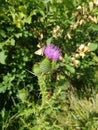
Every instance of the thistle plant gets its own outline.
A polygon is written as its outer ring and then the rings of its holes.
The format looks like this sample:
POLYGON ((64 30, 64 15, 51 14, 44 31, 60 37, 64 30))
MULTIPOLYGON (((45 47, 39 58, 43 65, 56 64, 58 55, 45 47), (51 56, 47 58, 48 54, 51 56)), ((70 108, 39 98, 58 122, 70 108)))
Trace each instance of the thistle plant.
POLYGON ((51 76, 55 69, 56 71, 57 67, 57 60, 59 60, 60 55, 61 57, 61 52, 59 48, 52 44, 50 44, 46 46, 43 53, 44 53, 45 57, 39 64, 35 64, 33 68, 34 75, 35 74, 38 78, 38 83, 40 87, 40 91, 42 96, 42 106, 47 102, 49 101, 47 101, 48 97, 48 90, 50 89, 51 83, 51 76))

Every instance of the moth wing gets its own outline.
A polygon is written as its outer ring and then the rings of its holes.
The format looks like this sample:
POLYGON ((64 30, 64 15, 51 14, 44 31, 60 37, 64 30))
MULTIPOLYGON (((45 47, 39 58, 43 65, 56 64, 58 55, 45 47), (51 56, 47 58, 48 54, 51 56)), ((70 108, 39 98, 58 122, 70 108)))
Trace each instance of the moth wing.
POLYGON ((44 47, 41 48, 34 52, 34 54, 43 56, 44 47))

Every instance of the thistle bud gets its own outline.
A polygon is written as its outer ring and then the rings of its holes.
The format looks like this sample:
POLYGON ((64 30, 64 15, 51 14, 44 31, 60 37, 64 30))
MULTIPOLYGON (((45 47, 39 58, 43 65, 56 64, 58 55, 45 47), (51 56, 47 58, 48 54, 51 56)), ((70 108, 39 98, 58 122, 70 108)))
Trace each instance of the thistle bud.
POLYGON ((41 72, 46 73, 50 71, 51 69, 51 61, 49 59, 45 58, 40 64, 40 68, 41 72))

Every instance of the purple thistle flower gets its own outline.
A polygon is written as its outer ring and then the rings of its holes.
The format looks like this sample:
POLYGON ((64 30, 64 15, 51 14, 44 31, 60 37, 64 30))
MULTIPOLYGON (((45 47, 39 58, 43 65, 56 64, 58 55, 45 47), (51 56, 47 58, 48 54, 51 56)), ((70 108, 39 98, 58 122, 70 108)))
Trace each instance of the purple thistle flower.
POLYGON ((56 45, 50 44, 46 46, 44 50, 44 53, 46 57, 52 60, 56 60, 54 61, 58 60, 61 55, 61 53, 60 49, 55 46, 56 45))

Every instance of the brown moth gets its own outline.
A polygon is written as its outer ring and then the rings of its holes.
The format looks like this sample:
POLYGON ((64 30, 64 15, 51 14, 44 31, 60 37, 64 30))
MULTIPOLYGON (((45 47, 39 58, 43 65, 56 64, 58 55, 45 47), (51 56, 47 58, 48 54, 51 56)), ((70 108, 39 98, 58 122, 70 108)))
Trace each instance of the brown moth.
POLYGON ((42 43, 40 43, 36 46, 39 48, 38 50, 33 53, 37 55, 43 56, 43 54, 45 46, 42 45, 42 43))

